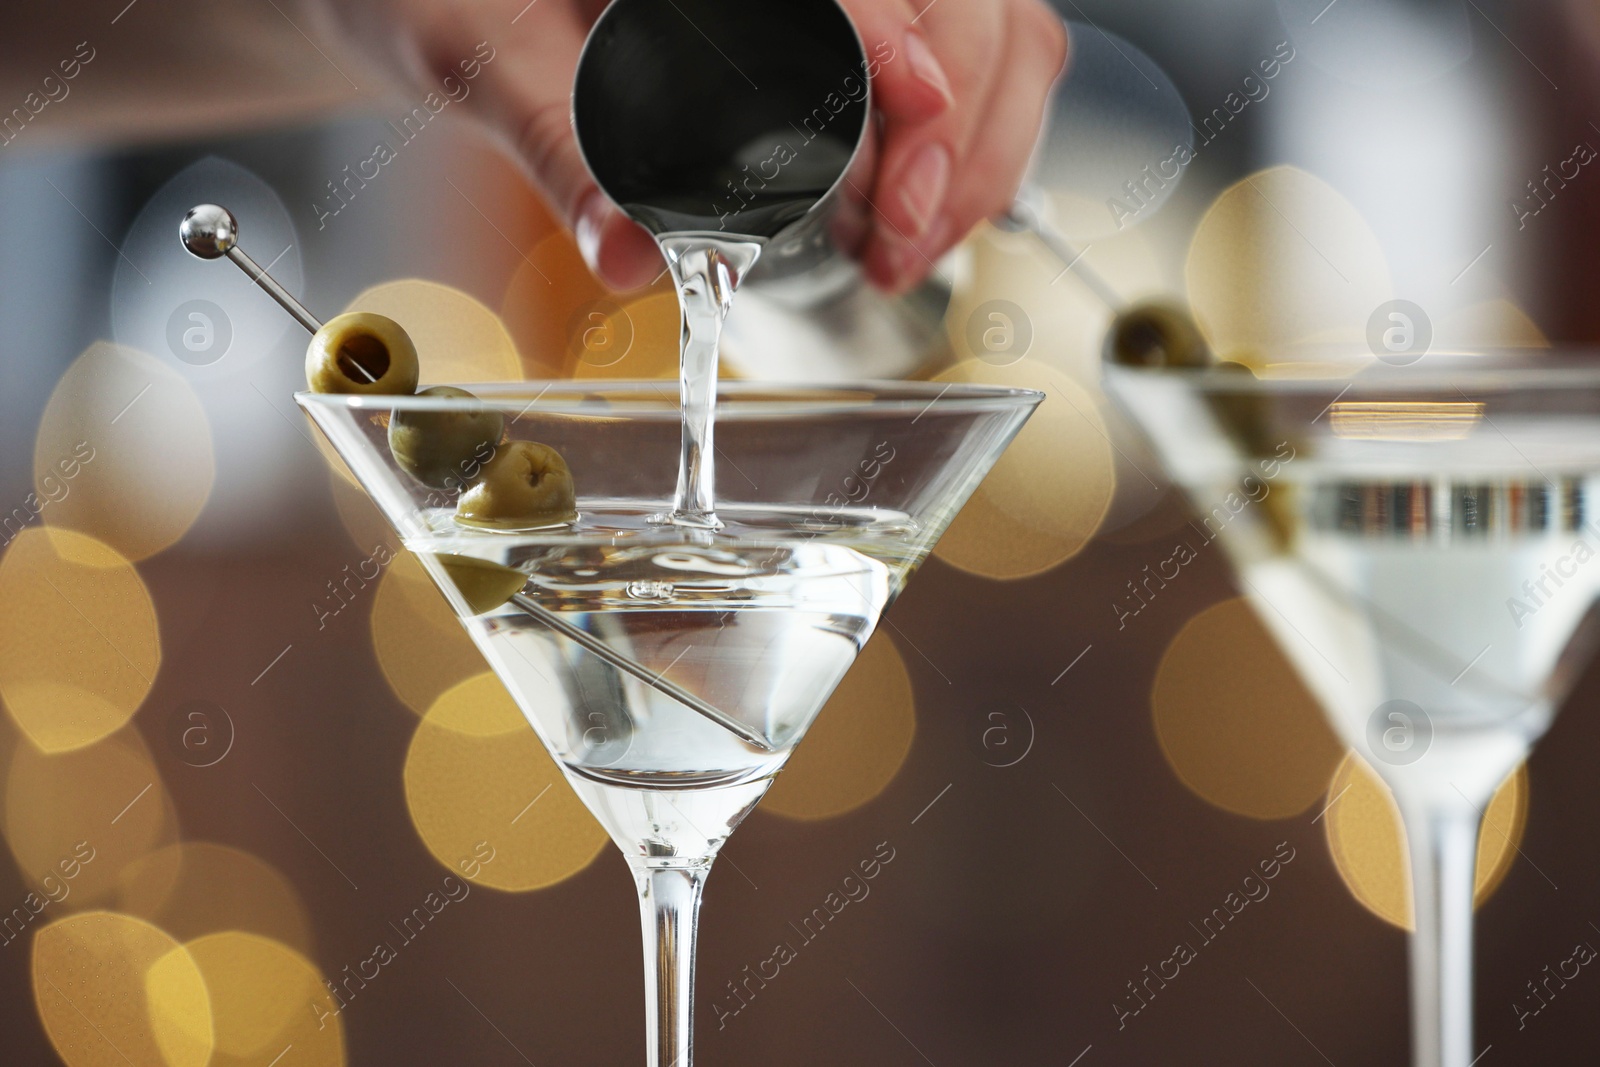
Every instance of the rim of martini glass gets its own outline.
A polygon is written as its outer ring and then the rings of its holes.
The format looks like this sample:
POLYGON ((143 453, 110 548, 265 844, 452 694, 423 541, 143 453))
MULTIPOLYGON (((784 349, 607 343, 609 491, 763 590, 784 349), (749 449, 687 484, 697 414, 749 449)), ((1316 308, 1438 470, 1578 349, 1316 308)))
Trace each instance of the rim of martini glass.
MULTIPOLYGON (((488 383, 443 383, 472 392, 474 397, 429 397, 420 395, 295 393, 298 403, 356 410, 440 412, 487 408, 515 412, 676 422, 682 417, 677 380, 559 379, 488 383)), ((746 381, 719 382, 716 415, 719 422, 747 422, 782 418, 839 416, 866 411, 885 414, 920 413, 937 407, 941 413, 979 413, 1040 403, 1045 395, 1035 390, 965 383, 870 381, 795 385, 746 381)))
POLYGON ((1348 389, 1340 397, 1463 391, 1469 399, 1498 392, 1568 391, 1585 388, 1600 390, 1600 348, 1493 348, 1431 352, 1411 363, 1374 361, 1368 349, 1342 346, 1334 349, 1312 349, 1315 354, 1345 363, 1307 362, 1298 350, 1295 360, 1248 370, 1238 362, 1201 368, 1143 367, 1105 364, 1105 373, 1129 379, 1160 378, 1186 382, 1201 391, 1270 395, 1322 394, 1331 387, 1348 389))

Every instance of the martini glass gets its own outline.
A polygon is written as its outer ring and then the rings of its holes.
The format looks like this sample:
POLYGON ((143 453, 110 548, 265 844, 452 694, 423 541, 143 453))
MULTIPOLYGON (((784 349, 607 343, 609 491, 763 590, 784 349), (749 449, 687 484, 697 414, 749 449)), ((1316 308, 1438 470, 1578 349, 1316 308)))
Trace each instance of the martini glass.
POLYGON ((1346 373, 1313 377, 1289 364, 1253 373, 1236 364, 1189 369, 1106 366, 1107 385, 1146 433, 1199 516, 1195 531, 1222 544, 1255 611, 1318 698, 1342 738, 1366 758, 1395 796, 1408 836, 1415 924, 1410 942, 1414 1061, 1417 1067, 1467 1067, 1479 1056, 1472 1043, 1472 922, 1477 838, 1482 814, 1497 785, 1530 753, 1593 647, 1600 566, 1589 508, 1600 474, 1600 363, 1576 353, 1504 351, 1434 355, 1413 366, 1396 366, 1344 352, 1346 373))
POLYGON ((797 388, 723 382, 717 401, 720 531, 653 522, 674 500, 682 416, 674 383, 554 382, 467 386, 474 397, 297 396, 411 551, 417 554, 577 792, 626 856, 640 893, 646 976, 649 1065, 689 1067, 692 1055, 692 995, 697 917, 704 881, 722 844, 762 797, 894 598, 1038 403, 1041 394, 994 388, 906 383, 797 388), (385 428, 395 413, 472 413, 501 412, 511 441, 541 441, 566 457, 577 489, 580 516, 573 525, 500 533, 455 522, 453 493, 430 492, 397 466, 385 428))

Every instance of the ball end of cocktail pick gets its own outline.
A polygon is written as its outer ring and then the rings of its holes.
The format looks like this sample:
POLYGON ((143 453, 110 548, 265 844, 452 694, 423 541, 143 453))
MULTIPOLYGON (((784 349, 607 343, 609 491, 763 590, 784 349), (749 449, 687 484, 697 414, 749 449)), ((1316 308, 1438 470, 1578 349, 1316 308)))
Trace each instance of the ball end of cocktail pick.
POLYGON ((225 208, 210 204, 203 204, 190 209, 180 226, 180 238, 184 247, 196 257, 209 260, 223 257, 236 245, 238 238, 238 227, 236 218, 225 208))

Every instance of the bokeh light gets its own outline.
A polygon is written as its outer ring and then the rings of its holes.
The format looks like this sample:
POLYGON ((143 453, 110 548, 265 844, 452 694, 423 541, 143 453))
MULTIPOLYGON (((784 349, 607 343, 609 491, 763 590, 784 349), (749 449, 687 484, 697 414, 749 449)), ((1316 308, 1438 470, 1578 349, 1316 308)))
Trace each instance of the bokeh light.
POLYGON ((1391 92, 1440 78, 1472 57, 1474 49, 1470 13, 1462 0, 1444 0, 1420 5, 1392 4, 1377 0, 1347 0, 1337 17, 1327 17, 1327 0, 1276 0, 1277 10, 1295 48, 1307 61, 1337 78, 1358 85, 1391 92))
POLYGON ((192 526, 208 499, 216 476, 211 431, 203 405, 189 383, 173 369, 141 351, 99 341, 76 358, 56 386, 42 416, 34 451, 34 474, 40 520, 52 526, 77 530, 102 540, 133 561, 147 558, 174 544, 192 526))
POLYGON ((210 995, 194 958, 168 934, 141 919, 97 910, 55 921, 39 931, 32 945, 32 984, 39 1015, 51 1042, 68 1067, 208 1067, 214 1047, 210 995))
MULTIPOLYGON (((989 352, 984 346, 985 330, 970 330, 975 317, 987 326, 987 310, 1009 304, 1022 312, 1026 350, 1018 353, 1074 376, 1080 386, 1098 388, 1100 346, 1110 322, 1110 310, 1071 274, 1062 274, 1061 263, 1031 234, 1008 234, 991 226, 981 226, 965 244, 971 254, 971 276, 951 294, 946 320, 952 350, 959 361, 983 358, 1007 363, 1011 352, 989 352)), ((1146 248, 1134 234, 1128 242, 1119 242, 1118 271, 1147 278, 1153 264, 1136 264, 1138 248, 1146 248)), ((1098 248, 1085 258, 1097 271, 1108 265, 1107 252, 1098 248)))
POLYGON ((251 1067, 272 1063, 275 1057, 283 1057, 282 1063, 312 1067, 343 1067, 346 1058, 340 1007, 324 985, 320 971, 297 952, 273 940, 250 933, 226 931, 191 940, 184 946, 202 976, 209 994, 215 1035, 215 1052, 209 1067, 251 1067))
POLYGON ((415 827, 430 852, 454 874, 486 841, 495 858, 479 866, 475 883, 506 891, 526 891, 557 884, 587 867, 610 840, 571 789, 518 708, 493 673, 483 673, 443 693, 419 725, 407 755, 404 777, 406 799, 415 827))
POLYGON ((484 672, 485 660, 415 555, 401 551, 380 580, 372 605, 371 628, 373 645, 379 667, 397 697, 420 716, 426 714, 446 691, 484 672))
POLYGON ((796 819, 819 820, 844 814, 871 802, 890 784, 906 761, 916 730, 915 702, 909 674, 892 638, 881 630, 871 638, 763 800, 760 810, 796 819))
MULTIPOLYGON (((677 300, 669 278, 663 277, 643 293, 625 295, 610 291, 590 273, 571 234, 560 227, 537 245, 518 266, 504 292, 500 313, 522 356, 528 378, 585 378, 597 375, 595 364, 609 363, 616 350, 600 352, 605 346, 585 345, 582 335, 600 325, 620 307, 666 294, 677 300)), ((677 325, 673 325, 671 346, 673 366, 677 359, 677 325)))
POLYGON ((3 822, 7 843, 25 878, 53 901, 48 907, 66 910, 84 909, 107 899, 114 890, 117 876, 129 863, 177 839, 177 819, 170 796, 139 732, 131 726, 95 745, 60 754, 44 754, 27 742, 16 745, 5 782, 3 822))
POLYGON ((259 857, 230 846, 207 842, 186 842, 166 846, 132 862, 118 873, 111 902, 116 911, 148 920, 185 942, 208 934, 231 930, 262 935, 306 953, 311 950, 310 921, 295 889, 281 873, 259 857))
POLYGON ((1469 350, 1484 348, 1549 348, 1552 342, 1525 311, 1506 299, 1494 299, 1455 309, 1434 324, 1433 349, 1438 351, 1469 350))
POLYGON ((515 343, 497 314, 469 294, 435 282, 409 279, 385 283, 365 290, 351 301, 344 311, 376 313, 393 319, 405 329, 416 346, 421 369, 421 385, 515 381, 523 377, 515 343))
MULTIPOLYGON (((676 379, 679 374, 681 327, 680 307, 675 293, 652 291, 612 309, 597 308, 587 311, 587 327, 574 333, 574 360, 570 365, 570 373, 575 378, 650 380, 655 379, 676 379)), ((736 380, 739 376, 731 360, 723 360, 719 374, 720 380, 736 380)))
POLYGON ((1191 157, 1195 129, 1182 95, 1165 72, 1136 45, 1090 24, 1073 24, 1072 60, 1053 97, 1049 136, 1041 148, 1037 180, 1055 195, 1058 227, 1075 240, 1096 240, 1110 236, 1155 214, 1179 186, 1191 157))
MULTIPOLYGON (((1388 923, 1407 929, 1413 928, 1409 864, 1401 816, 1387 787, 1360 756, 1352 752, 1339 768, 1328 790, 1325 834, 1335 866, 1353 896, 1371 912, 1388 923)), ((1494 893, 1515 860, 1526 824, 1529 795, 1527 769, 1523 764, 1499 788, 1483 814, 1476 866, 1476 903, 1480 906, 1494 893)))
POLYGON ((157 356, 199 387, 231 379, 253 405, 261 403, 246 381, 261 382, 282 352, 282 341, 302 328, 240 271, 189 255, 175 239, 175 222, 200 203, 224 204, 242 224, 247 248, 291 294, 306 299, 303 244, 288 206, 271 183, 235 162, 208 155, 185 166, 147 199, 121 237, 109 301, 114 341, 157 356))
POLYGON ((133 566, 115 550, 91 537, 68 530, 33 527, 19 533, 0 558, 0 601, 7 609, 0 617, 0 698, 16 723, 38 749, 51 754, 91 745, 124 727, 146 698, 162 661, 159 628, 151 595, 133 566))
POLYGON ((1106 514, 1116 485, 1113 451, 1095 399, 1070 378, 1027 359, 1002 367, 971 359, 936 375, 936 381, 971 382, 1040 390, 1048 396, 935 547, 936 556, 961 570, 994 579, 1017 579, 1048 571, 1078 553, 1089 542, 1106 514))
POLYGON ((1229 812, 1259 819, 1287 818, 1303 811, 1320 799, 1346 750, 1326 722, 1320 708, 1246 601, 1237 597, 1217 604, 1194 616, 1168 645, 1157 670, 1151 697, 1155 731, 1165 757, 1181 781, 1204 800, 1229 812))
POLYGON ((1292 166, 1279 166, 1249 176, 1227 189, 1214 201, 1194 233, 1186 265, 1187 288, 1196 321, 1217 355, 1256 367, 1294 358, 1287 350, 1298 345, 1345 344, 1366 352, 1368 323, 1375 309, 1392 298, 1390 271, 1383 248, 1368 224, 1344 196, 1321 179, 1292 166))

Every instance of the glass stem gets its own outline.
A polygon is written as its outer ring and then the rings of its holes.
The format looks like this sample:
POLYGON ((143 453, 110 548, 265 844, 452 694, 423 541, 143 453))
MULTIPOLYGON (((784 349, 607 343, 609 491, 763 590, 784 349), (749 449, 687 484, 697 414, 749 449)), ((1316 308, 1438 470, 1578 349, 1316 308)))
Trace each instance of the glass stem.
POLYGON ((1414 1067, 1469 1067, 1473 1060, 1473 917, 1480 813, 1466 804, 1446 808, 1408 812, 1405 822, 1411 857, 1415 929, 1410 940, 1414 1067))
POLYGON ((698 914, 709 863, 687 866, 653 866, 643 860, 632 863, 640 895, 645 970, 648 1067, 692 1067, 694 977, 698 914))

